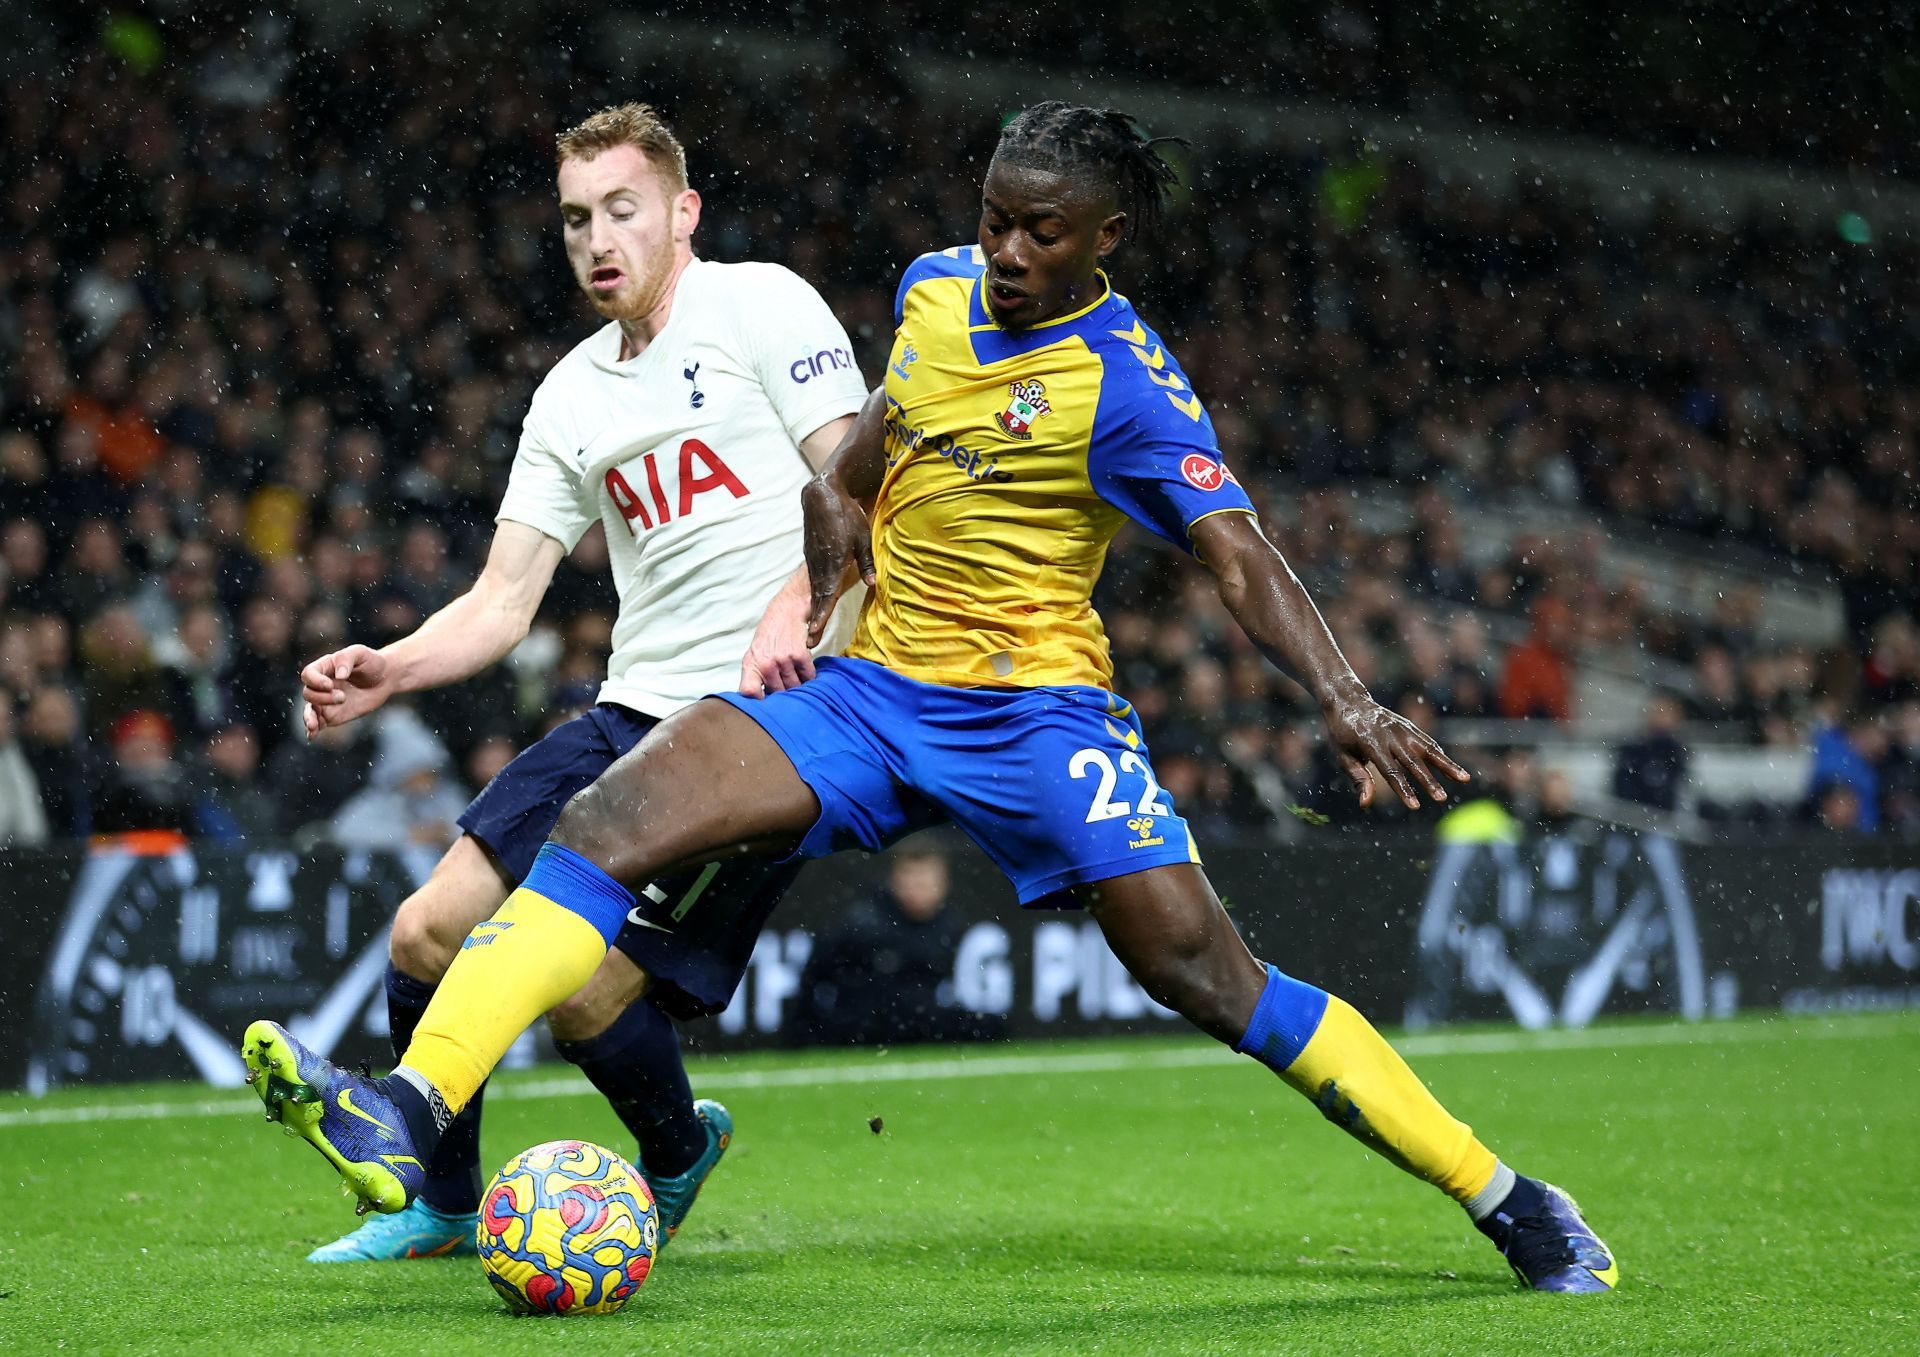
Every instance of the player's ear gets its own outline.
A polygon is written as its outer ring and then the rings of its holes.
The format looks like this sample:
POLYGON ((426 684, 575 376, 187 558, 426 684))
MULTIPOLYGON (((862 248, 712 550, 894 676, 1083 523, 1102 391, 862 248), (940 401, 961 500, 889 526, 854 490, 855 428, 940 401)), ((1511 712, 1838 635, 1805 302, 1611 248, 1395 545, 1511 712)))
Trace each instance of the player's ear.
POLYGON ((676 242, 688 240, 698 226, 702 204, 700 196, 696 190, 688 189, 676 194, 672 208, 673 236, 676 242))
POLYGON ((1124 238, 1127 220, 1126 213, 1116 212, 1105 219, 1101 224, 1096 239, 1096 257, 1103 260, 1112 254, 1124 238))

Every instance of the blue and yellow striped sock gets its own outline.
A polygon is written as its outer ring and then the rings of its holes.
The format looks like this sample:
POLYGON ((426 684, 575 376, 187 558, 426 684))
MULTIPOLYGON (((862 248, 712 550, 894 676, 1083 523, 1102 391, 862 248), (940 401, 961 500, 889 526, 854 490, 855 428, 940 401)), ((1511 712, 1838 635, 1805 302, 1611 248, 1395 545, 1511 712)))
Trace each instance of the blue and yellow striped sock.
POLYGON ((1258 1059, 1313 1101, 1329 1120, 1410 1173, 1436 1185, 1472 1212, 1489 1190, 1512 1178, 1466 1125, 1452 1118, 1368 1021, 1342 999, 1288 976, 1269 964, 1267 982, 1246 1032, 1233 1049, 1258 1059))
POLYGON ((526 878, 490 920, 475 926, 439 985, 403 1057, 402 1070, 415 1073, 438 1090, 450 1111, 457 1114, 478 1090, 510 1045, 535 1019, 576 992, 598 969, 634 902, 632 894, 590 860, 551 841, 544 845, 526 878))

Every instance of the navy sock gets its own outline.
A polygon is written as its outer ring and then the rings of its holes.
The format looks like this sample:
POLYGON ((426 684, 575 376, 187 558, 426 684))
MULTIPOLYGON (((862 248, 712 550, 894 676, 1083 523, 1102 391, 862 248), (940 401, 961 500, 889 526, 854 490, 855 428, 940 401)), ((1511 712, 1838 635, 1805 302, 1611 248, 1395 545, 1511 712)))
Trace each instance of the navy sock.
MULTIPOLYGON (((481 1104, 486 1087, 483 1083, 469 1103, 439 1137, 438 1146, 428 1163, 426 1180, 419 1199, 445 1214, 477 1211, 482 1187, 479 1150, 481 1104)), ((397 1061, 402 1058, 437 987, 399 971, 390 962, 386 982, 391 1040, 397 1061)))
POLYGON ((609 1100, 620 1119, 637 1140, 644 1172, 649 1176, 674 1177, 690 1168, 709 1146, 705 1125, 694 1112, 691 1090, 682 1061, 678 1034, 671 1020, 650 1001, 642 999, 629 1006, 603 1033, 580 1042, 555 1041, 557 1052, 579 1067, 609 1100))
POLYGON ((1531 1215, 1536 1215, 1545 1206, 1546 1194, 1542 1182, 1516 1174, 1513 1187, 1496 1207, 1484 1218, 1474 1223, 1479 1230, 1504 1248, 1515 1220, 1531 1215))

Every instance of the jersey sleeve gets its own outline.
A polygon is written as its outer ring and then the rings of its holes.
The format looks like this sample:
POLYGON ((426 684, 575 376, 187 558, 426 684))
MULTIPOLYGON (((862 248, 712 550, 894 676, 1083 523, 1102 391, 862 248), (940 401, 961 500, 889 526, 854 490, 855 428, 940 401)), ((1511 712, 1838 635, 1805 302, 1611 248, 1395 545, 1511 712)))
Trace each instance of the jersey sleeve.
POLYGON ((526 418, 496 522, 509 521, 526 524, 560 541, 570 552, 594 521, 582 489, 581 472, 563 450, 552 423, 546 418, 538 392, 526 418))
POLYGON ((752 366, 783 427, 796 445, 833 419, 858 412, 867 395, 866 383, 854 359, 851 341, 830 308, 809 283, 784 267, 769 265, 756 271, 753 288, 739 298, 738 320, 752 366))
POLYGON ((1191 552, 1191 525, 1220 512, 1254 513, 1250 499, 1223 461, 1211 421, 1177 365, 1150 334, 1146 345, 1106 350, 1102 386, 1088 454, 1089 481, 1100 498, 1167 540, 1191 552))
POLYGON ((912 261, 903 273, 895 295, 893 320, 896 331, 903 322, 907 296, 914 286, 929 279, 972 275, 977 276, 984 270, 984 260, 978 245, 962 245, 921 255, 912 261))

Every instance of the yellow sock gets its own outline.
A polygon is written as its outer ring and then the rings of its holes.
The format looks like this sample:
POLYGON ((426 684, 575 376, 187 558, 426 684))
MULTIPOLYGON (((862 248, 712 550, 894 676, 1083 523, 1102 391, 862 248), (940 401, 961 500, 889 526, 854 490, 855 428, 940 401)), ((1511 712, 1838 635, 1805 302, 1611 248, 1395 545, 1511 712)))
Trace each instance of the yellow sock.
POLYGON ((1329 996, 1319 1025, 1296 1058, 1280 1074, 1285 1081, 1317 1104, 1324 1116, 1403 1169, 1435 1185, 1464 1205, 1473 1202, 1492 1182, 1499 1162, 1466 1125, 1451 1116, 1394 1050, 1359 1012, 1338 997, 1329 996))
POLYGON ((401 1062, 435 1085, 453 1115, 465 1106, 510 1046, 535 1019, 576 992, 603 962, 609 946, 601 931, 583 916, 524 886, 514 892, 491 919, 475 927, 441 981, 401 1062))

